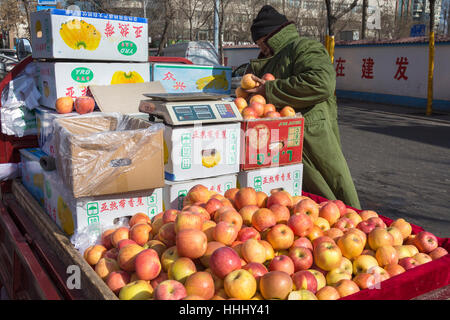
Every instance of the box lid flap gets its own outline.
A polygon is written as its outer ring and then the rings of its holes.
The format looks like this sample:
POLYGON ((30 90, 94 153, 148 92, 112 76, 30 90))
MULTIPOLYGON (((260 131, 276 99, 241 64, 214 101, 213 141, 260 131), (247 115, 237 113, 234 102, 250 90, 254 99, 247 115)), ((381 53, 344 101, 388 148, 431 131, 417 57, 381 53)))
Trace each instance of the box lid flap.
POLYGON ((133 83, 125 84, 103 85, 90 85, 89 89, 95 100, 99 108, 103 112, 117 112, 125 114, 138 114, 140 101, 146 98, 143 94, 156 93, 166 93, 166 91, 159 81, 155 81, 153 82, 133 83))

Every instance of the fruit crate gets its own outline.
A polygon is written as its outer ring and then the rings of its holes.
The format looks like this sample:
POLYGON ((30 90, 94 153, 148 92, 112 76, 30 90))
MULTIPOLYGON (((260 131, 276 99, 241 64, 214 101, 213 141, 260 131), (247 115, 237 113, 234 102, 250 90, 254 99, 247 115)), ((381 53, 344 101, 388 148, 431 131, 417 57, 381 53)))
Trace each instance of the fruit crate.
MULTIPOLYGON (((380 289, 366 289, 340 299, 341 300, 409 300, 434 290, 441 288, 450 284, 450 253, 438 259, 431 261, 425 264, 420 265, 405 272, 388 279, 380 283, 380 289)), ((450 252, 450 238, 441 238, 437 237, 439 245, 450 252)), ((309 197, 318 203, 328 200, 324 198, 310 193, 303 192, 303 195, 309 197)), ((424 230, 422 227, 411 224, 412 228, 412 234, 416 234, 424 230)), ((392 219, 379 215, 388 227, 393 221, 392 219)), ((359 213, 362 211, 352 207, 346 206, 359 213)))

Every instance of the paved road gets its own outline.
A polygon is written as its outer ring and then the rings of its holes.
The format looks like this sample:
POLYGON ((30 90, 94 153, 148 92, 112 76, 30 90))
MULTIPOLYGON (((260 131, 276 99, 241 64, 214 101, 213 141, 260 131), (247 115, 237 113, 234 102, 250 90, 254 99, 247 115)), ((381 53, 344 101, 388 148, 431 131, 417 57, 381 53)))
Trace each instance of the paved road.
POLYGON ((363 209, 372 209, 385 216, 395 219, 401 217, 441 237, 450 237, 450 115, 444 114, 430 117, 418 116, 419 110, 399 107, 370 105, 365 103, 339 100, 339 123, 343 149, 353 177, 363 209))

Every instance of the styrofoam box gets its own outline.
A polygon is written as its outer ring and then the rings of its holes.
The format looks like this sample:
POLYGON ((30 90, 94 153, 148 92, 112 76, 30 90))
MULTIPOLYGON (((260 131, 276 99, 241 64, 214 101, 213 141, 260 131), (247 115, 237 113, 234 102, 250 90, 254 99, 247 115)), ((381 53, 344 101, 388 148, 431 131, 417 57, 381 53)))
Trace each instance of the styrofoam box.
POLYGON ((149 63, 120 63, 86 62, 36 62, 38 73, 38 88, 41 93, 40 104, 51 109, 55 109, 55 103, 58 97, 69 96, 74 98, 87 95, 87 90, 89 85, 109 85, 125 83, 138 83, 150 81, 150 76, 149 63))
POLYGON ((232 71, 231 67, 217 66, 191 65, 175 64, 169 64, 153 63, 151 66, 152 81, 160 81, 167 93, 194 92, 199 92, 225 94, 231 94, 231 77, 232 71))
POLYGON ((183 206, 183 200, 191 188, 198 184, 200 184, 204 186, 210 190, 215 191, 223 195, 228 189, 236 188, 237 177, 236 173, 230 175, 226 175, 215 177, 178 182, 166 181, 166 184, 164 188, 164 210, 173 209, 181 210, 183 206))
POLYGON ((51 9, 31 13, 31 22, 32 54, 33 58, 56 59, 93 60, 148 62, 148 20, 144 18, 94 12, 88 12, 57 9, 51 9))
POLYGON ((251 187, 258 191, 262 191, 269 195, 275 190, 284 190, 288 192, 293 196, 302 195, 303 168, 303 164, 296 164, 294 165, 289 165, 277 167, 259 169, 240 172, 238 175, 238 188, 251 187))
POLYGON ((125 217, 130 217, 138 213, 146 213, 150 218, 163 211, 163 188, 117 195, 113 195, 75 199, 70 194, 69 190, 63 186, 62 182, 55 170, 50 172, 44 172, 44 181, 45 209, 52 219, 64 231, 71 236, 75 231, 79 232, 90 225, 95 225, 90 231, 100 233, 102 227, 108 226, 112 226, 118 218, 125 217))
POLYGON ((186 126, 166 126, 164 133, 164 142, 167 149, 167 159, 165 159, 165 179, 172 181, 180 181, 204 178, 236 173, 239 172, 240 132, 240 123, 228 123, 226 124, 221 124, 186 126))
POLYGON ((22 168, 22 175, 21 179, 22 183, 28 191, 39 203, 44 208, 44 181, 43 170, 41 166, 39 161, 41 157, 46 155, 41 149, 35 148, 28 148, 24 149, 20 149, 22 168))

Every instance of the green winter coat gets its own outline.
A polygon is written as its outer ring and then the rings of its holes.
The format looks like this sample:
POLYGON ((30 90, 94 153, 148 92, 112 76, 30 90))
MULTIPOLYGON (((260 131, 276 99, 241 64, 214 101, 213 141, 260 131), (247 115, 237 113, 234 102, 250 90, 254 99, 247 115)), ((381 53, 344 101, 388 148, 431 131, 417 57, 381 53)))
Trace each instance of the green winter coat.
POLYGON ((251 69, 254 74, 259 77, 266 73, 272 73, 277 80, 265 82, 266 96, 267 100, 279 107, 290 106, 303 114, 305 121, 303 156, 304 171, 303 184, 304 190, 331 199, 340 199, 348 205, 361 209, 356 190, 348 166, 341 149, 340 137, 337 122, 337 106, 335 93, 336 78, 335 71, 328 53, 322 44, 314 40, 300 37, 294 24, 291 23, 283 27, 266 40, 273 53, 272 57, 251 60, 251 69))

